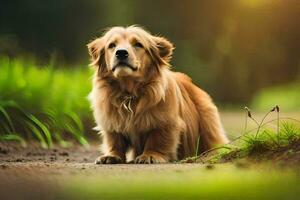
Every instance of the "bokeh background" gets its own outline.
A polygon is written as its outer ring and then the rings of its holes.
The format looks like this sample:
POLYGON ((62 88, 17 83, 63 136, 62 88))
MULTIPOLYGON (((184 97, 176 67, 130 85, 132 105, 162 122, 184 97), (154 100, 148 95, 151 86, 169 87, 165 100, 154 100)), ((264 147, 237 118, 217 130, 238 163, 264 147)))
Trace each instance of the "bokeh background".
POLYGON ((300 77, 300 2, 296 0, 233 0, 229 1, 191 0, 187 1, 175 0, 157 0, 151 1, 129 0, 87 0, 53 0, 49 1, 31 0, 27 1, 17 0, 1 0, 0 15, 0 53, 13 57, 21 55, 31 55, 46 61, 54 57, 58 61, 69 65, 76 64, 87 65, 88 61, 85 44, 94 37, 99 36, 104 28, 118 25, 125 26, 133 24, 139 24, 153 33, 164 35, 177 46, 172 63, 176 70, 186 72, 200 85, 209 91, 218 102, 231 104, 242 103, 249 103, 255 93, 261 88, 283 84, 295 81, 300 77))
MULTIPOLYGON (((47 124, 47 122, 40 113, 49 113, 57 119, 67 120, 60 116, 66 115, 76 122, 80 130, 80 119, 84 123, 91 121, 89 107, 85 97, 90 89, 90 72, 88 68, 89 58, 85 45, 94 38, 101 35, 102 31, 107 27, 137 24, 143 26, 152 33, 162 35, 170 39, 176 47, 172 62, 174 70, 184 72, 191 76, 196 83, 211 94, 217 104, 222 110, 235 109, 241 110, 246 105, 259 110, 267 110, 277 104, 285 111, 300 110, 300 1, 294 0, 173 0, 51 0, 44 1, 35 0, 1 0, 0 7, 0 100, 4 102, 12 101, 47 124)), ((71 129, 61 124, 61 129, 65 131, 71 129)))

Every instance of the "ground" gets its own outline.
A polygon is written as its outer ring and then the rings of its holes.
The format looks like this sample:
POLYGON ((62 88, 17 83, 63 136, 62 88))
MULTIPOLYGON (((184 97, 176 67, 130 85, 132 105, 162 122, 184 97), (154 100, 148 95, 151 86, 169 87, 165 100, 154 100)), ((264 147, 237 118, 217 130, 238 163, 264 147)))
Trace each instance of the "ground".
MULTIPOLYGON (((291 148, 282 149, 272 154, 266 153, 266 160, 251 159, 234 160, 226 163, 218 164, 187 163, 181 164, 177 163, 169 164, 143 165, 128 164, 112 165, 95 165, 94 160, 99 155, 97 143, 93 143, 89 149, 77 145, 67 149, 56 146, 52 149, 43 149, 36 143, 30 143, 26 149, 17 144, 11 143, 0 143, 0 199, 196 199, 277 199, 297 199, 300 194, 300 172, 299 168, 300 160, 300 148, 298 144, 291 148)), ((223 119, 227 125, 226 129, 234 128, 238 131, 239 127, 234 127, 229 121, 234 119, 225 118, 223 113, 223 119)), ((242 121, 243 115, 235 119, 242 121)), ((233 133, 230 137, 234 137, 233 133)))

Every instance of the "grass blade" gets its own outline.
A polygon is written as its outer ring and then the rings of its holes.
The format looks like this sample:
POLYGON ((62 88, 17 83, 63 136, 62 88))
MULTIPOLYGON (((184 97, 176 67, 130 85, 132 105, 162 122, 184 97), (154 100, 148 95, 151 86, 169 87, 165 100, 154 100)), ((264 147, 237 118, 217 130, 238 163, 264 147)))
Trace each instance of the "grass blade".
POLYGON ((0 104, 0 113, 4 118, 5 122, 4 123, 6 122, 7 125, 10 130, 10 132, 16 132, 12 122, 8 114, 4 108, 4 106, 3 108, 0 104))
POLYGON ((39 120, 34 116, 31 114, 29 114, 23 113, 26 114, 27 118, 38 127, 45 136, 47 141, 47 143, 49 148, 52 148, 53 145, 52 138, 51 134, 48 128, 39 120))
POLYGON ((20 146, 26 147, 27 145, 26 141, 20 136, 16 134, 4 134, 6 135, 1 135, 0 137, 0 141, 16 141, 20 143, 22 145, 20 146))
POLYGON ((41 146, 44 148, 48 148, 48 145, 46 141, 41 133, 37 128, 37 127, 30 123, 31 122, 26 122, 28 128, 31 133, 33 133, 40 142, 41 146))
POLYGON ((82 134, 82 132, 81 132, 75 128, 71 125, 67 123, 65 125, 65 130, 73 135, 78 142, 84 146, 88 148, 89 147, 89 143, 88 142, 82 134))
POLYGON ((83 125, 79 117, 73 112, 68 111, 70 112, 65 112, 65 116, 66 116, 73 121, 73 122, 77 127, 78 130, 83 133, 83 125))

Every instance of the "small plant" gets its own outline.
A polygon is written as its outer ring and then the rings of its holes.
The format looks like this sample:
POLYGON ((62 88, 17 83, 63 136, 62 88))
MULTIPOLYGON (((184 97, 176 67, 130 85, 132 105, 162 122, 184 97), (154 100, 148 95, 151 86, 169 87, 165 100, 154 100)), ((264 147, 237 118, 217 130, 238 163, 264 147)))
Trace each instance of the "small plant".
POLYGON ((279 106, 276 105, 265 114, 261 121, 257 121, 254 117, 251 111, 248 107, 245 107, 246 115, 244 129, 243 134, 234 139, 228 144, 221 146, 213 148, 191 158, 186 159, 182 162, 194 162, 199 161, 205 163, 211 163, 230 160, 245 157, 250 155, 263 153, 269 151, 275 151, 280 149, 285 148, 289 145, 294 144, 300 142, 300 129, 295 123, 300 123, 298 120, 290 118, 280 118, 279 112, 280 112, 279 106), (252 120, 257 126, 256 128, 251 130, 247 130, 248 118, 252 120), (277 118, 266 122, 265 122, 270 113, 277 112, 277 118), (268 128, 263 128, 273 122, 276 122, 276 130, 268 128), (295 121, 292 123, 289 121, 295 121), (213 153, 211 156, 211 151, 213 153), (234 143, 238 143, 237 145, 234 143), (217 153, 214 151, 218 151, 217 153))
POLYGON ((249 118, 253 120, 258 126, 255 135, 248 134, 244 135, 241 139, 245 142, 244 146, 244 150, 246 150, 250 153, 257 152, 262 152, 268 150, 274 150, 283 147, 296 141, 299 141, 300 131, 295 124, 290 123, 284 120, 280 125, 280 118, 279 114, 280 110, 278 104, 268 112, 265 115, 259 123, 254 119, 249 110, 247 110, 249 118), (276 125, 276 131, 268 129, 261 130, 262 127, 268 123, 263 124, 268 115, 273 112, 277 112, 276 125))

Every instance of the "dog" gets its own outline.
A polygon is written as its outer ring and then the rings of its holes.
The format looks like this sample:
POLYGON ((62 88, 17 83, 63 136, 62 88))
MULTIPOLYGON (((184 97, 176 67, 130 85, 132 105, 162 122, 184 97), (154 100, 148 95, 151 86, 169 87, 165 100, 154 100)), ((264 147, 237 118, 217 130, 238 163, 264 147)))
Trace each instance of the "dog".
POLYGON ((127 27, 114 27, 107 30, 101 37, 94 40, 87 45, 91 60, 91 65, 94 69, 93 87, 89 97, 96 124, 102 136, 102 156, 96 159, 96 164, 110 164, 131 162, 138 163, 167 163, 188 157, 212 148, 217 145, 222 145, 228 142, 222 126, 217 108, 208 94, 193 84, 191 79, 186 74, 170 71, 170 61, 174 48, 173 44, 166 38, 152 35, 141 27, 135 26, 127 27))

